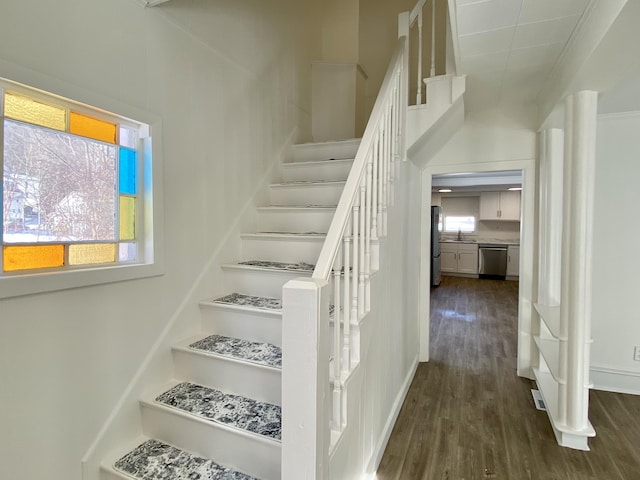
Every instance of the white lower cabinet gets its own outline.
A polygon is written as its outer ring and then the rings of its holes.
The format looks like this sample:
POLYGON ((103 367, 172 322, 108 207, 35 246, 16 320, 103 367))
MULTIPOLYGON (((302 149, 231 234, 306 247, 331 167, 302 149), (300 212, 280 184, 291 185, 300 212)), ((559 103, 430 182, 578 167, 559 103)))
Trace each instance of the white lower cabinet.
POLYGON ((441 273, 458 273, 478 275, 478 248, 477 244, 460 243, 450 242, 441 242, 441 273))
POLYGON ((509 245, 507 251, 507 268, 506 275, 509 277, 519 277, 519 261, 520 249, 519 245, 509 245))

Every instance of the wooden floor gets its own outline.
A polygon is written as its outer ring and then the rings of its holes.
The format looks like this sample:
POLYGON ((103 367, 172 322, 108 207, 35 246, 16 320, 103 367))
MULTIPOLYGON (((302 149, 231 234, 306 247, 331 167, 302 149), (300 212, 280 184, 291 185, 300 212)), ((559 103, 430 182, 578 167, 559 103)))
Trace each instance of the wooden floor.
POLYGON ((535 410, 530 390, 535 383, 516 376, 516 355, 518 282, 443 277, 443 283, 431 293, 431 362, 420 364, 377 472, 377 480, 436 480, 509 479, 640 480, 640 396, 590 391, 590 419, 598 435, 589 441, 590 453, 558 447, 545 411, 535 410))

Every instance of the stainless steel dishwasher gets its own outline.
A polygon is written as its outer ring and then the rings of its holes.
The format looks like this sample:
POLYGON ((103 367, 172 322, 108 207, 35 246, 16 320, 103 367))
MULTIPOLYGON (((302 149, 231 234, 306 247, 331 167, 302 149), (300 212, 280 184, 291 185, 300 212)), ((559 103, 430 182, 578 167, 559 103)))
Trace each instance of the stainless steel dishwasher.
POLYGON ((479 252, 479 277, 481 278, 506 279, 507 259, 507 246, 502 244, 479 244, 478 248, 479 252))

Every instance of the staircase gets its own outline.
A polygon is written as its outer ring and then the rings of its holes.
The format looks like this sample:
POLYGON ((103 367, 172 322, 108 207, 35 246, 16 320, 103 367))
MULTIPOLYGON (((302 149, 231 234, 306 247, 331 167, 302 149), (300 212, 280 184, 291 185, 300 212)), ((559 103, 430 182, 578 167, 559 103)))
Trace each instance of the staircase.
POLYGON ((201 332, 177 343, 172 347, 174 374, 172 381, 140 398, 140 414, 143 435, 104 461, 101 467, 101 480, 210 479, 252 479, 275 480, 281 478, 281 448, 282 286, 290 280, 312 274, 359 144, 357 139, 335 142, 294 146, 293 162, 283 165, 282 183, 270 185, 270 206, 257 208, 257 232, 241 234, 241 262, 224 265, 224 292, 200 302, 201 332))

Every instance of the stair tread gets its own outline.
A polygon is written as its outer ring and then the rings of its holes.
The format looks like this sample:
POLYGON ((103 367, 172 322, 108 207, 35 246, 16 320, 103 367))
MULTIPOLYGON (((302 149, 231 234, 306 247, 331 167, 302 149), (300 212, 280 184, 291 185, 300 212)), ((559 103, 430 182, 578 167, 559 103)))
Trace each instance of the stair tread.
POLYGON ((309 264, 304 262, 292 263, 279 262, 275 261, 251 260, 238 262, 237 266, 251 267, 269 270, 304 272, 313 272, 315 265, 309 264))
POLYGON ((213 299, 211 302, 221 304, 255 308, 266 310, 276 310, 280 311, 282 308, 281 299, 268 297, 252 296, 235 292, 224 296, 213 299))
POLYGON ((311 166, 324 165, 328 163, 332 163, 336 164, 343 163, 349 163, 354 161, 354 157, 350 157, 350 158, 330 159, 299 162, 291 162, 283 163, 283 168, 297 168, 302 167, 302 168, 311 166))
POLYGON ((276 440, 281 440, 281 407, 276 405, 258 401, 239 395, 226 393, 212 388, 188 382, 182 382, 156 397, 155 401, 160 404, 192 414, 210 421, 232 427, 276 440))
POLYGON ((273 205, 268 206, 258 207, 258 210, 273 210, 278 211, 303 209, 304 210, 316 209, 321 210, 335 210, 338 206, 314 205, 297 205, 291 206, 273 205))
POLYGON ((216 463, 212 460, 198 456, 154 439, 149 439, 116 461, 113 467, 118 471, 141 480, 147 480, 167 478, 174 480, 189 480, 195 478, 206 480, 257 480, 256 478, 216 463))
POLYGON ((281 369, 282 365, 282 351, 280 347, 264 342, 257 342, 241 339, 219 335, 211 335, 188 345, 192 349, 257 364, 281 369))
POLYGON ((330 185, 339 184, 344 185, 346 182, 346 180, 323 180, 319 179, 317 180, 309 180, 291 181, 271 184, 270 187, 290 187, 309 186, 330 185))
POLYGON ((271 232, 265 232, 243 233, 242 232, 241 237, 277 237, 286 238, 290 237, 307 238, 321 238, 326 237, 327 233, 317 232, 280 232, 275 231, 271 232))

